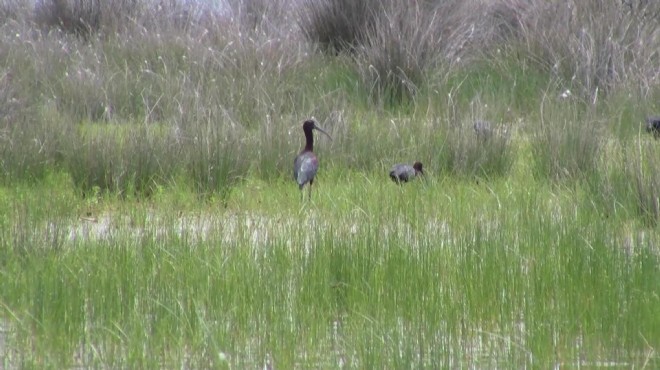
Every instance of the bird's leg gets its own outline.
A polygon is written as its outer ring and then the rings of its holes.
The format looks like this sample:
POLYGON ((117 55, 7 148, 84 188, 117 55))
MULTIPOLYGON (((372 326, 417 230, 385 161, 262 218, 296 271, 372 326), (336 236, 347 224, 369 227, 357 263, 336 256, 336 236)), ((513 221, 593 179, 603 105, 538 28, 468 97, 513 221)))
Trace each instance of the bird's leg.
POLYGON ((309 189, 309 199, 311 202, 312 188, 312 182, 310 182, 309 189))

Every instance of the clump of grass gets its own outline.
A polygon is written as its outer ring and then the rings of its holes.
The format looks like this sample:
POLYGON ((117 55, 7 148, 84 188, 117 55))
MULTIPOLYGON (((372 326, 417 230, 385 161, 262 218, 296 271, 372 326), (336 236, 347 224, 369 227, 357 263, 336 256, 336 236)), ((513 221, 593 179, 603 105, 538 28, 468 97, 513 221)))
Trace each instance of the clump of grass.
POLYGON ((659 152, 655 142, 645 141, 639 142, 639 151, 630 151, 626 162, 630 165, 626 166, 627 181, 631 181, 637 203, 636 205, 638 213, 645 224, 655 227, 660 220, 660 159, 658 159, 659 152))
POLYGON ((515 87, 497 78, 482 78, 482 76, 469 81, 465 78, 458 84, 448 83, 452 88, 444 101, 439 102, 440 109, 436 106, 429 108, 435 110, 430 121, 424 150, 432 159, 431 164, 442 172, 462 177, 497 177, 506 176, 512 168, 517 155, 512 137, 515 123, 509 121, 507 104, 501 103, 508 98, 496 99, 495 95, 501 97, 514 94, 515 87), (472 85, 480 84, 483 88, 484 98, 472 85), (465 100, 470 93, 476 94, 468 104, 465 100))
POLYGON ((74 35, 85 41, 89 41, 99 38, 110 38, 118 33, 126 34, 131 32, 149 30, 155 33, 165 30, 187 30, 206 27, 210 23, 214 9, 212 5, 195 2, 181 1, 177 0, 168 2, 138 2, 131 0, 109 0, 105 1, 97 0, 82 1, 76 0, 38 0, 35 5, 32 19, 36 25, 47 31, 58 30, 66 34, 74 35))
POLYGON ((125 196, 130 195, 148 196, 156 190, 157 186, 170 183, 180 172, 180 162, 176 160, 180 154, 180 149, 170 131, 165 128, 156 126, 139 126, 135 128, 123 125, 81 127, 71 141, 65 156, 64 163, 75 185, 85 194, 98 191, 108 191, 125 196))
POLYGON ((457 57, 459 53, 459 44, 466 41, 459 36, 463 26, 460 20, 461 2, 447 1, 440 4, 416 3, 412 6, 398 2, 385 2, 377 8, 378 13, 373 26, 365 31, 364 41, 355 51, 355 62, 363 84, 375 103, 388 106, 411 101, 432 73, 436 73, 441 64, 457 57), (448 35, 451 29, 455 30, 455 35, 448 35))
POLYGON ((0 4, 0 16, 3 20, 7 20, 25 18, 29 17, 33 9, 30 3, 25 1, 19 0, 3 0, 0 4))
POLYGON ((70 129, 66 123, 56 117, 50 117, 52 110, 47 107, 40 110, 35 108, 18 113, 17 116, 7 120, 5 127, 0 128, 0 180, 6 184, 25 181, 32 182, 41 180, 48 174, 62 168, 64 154, 62 149, 70 143, 71 133, 70 129))
POLYGON ((599 93, 607 92, 618 86, 625 86, 630 82, 646 90, 660 77, 657 65, 657 51, 660 47, 660 41, 657 15, 660 8, 660 3, 645 1, 613 2, 602 2, 595 0, 560 2, 534 1, 526 14, 526 21, 528 25, 524 30, 522 39, 529 48, 531 59, 543 64, 549 72, 553 73, 564 81, 575 86, 574 92, 590 102, 598 98, 599 93))
POLYGON ((604 142, 603 135, 604 128, 601 122, 587 117, 581 117, 578 106, 569 101, 558 101, 551 97, 543 106, 539 123, 532 123, 531 128, 534 132, 531 145, 531 150, 535 168, 534 173, 537 178, 545 178, 552 181, 571 180, 583 180, 588 178, 598 171, 598 165, 604 142))
POLYGON ((250 163, 250 153, 246 150, 243 142, 233 134, 231 129, 208 121, 205 125, 198 125, 182 131, 180 138, 184 152, 187 156, 186 161, 185 172, 194 190, 200 194, 206 194, 219 193, 223 199, 227 197, 231 188, 247 174, 250 163))
POLYGON ((130 23, 131 17, 136 15, 139 9, 136 1, 122 0, 101 1, 95 0, 86 1, 64 0, 39 0, 35 7, 35 22, 45 28, 57 28, 63 31, 86 39, 99 33, 102 29, 109 30, 130 23))
POLYGON ((306 0, 302 3, 299 26, 306 38, 326 51, 333 53, 338 53, 344 51, 350 52, 364 43, 367 31, 373 27, 380 11, 381 1, 375 0, 326 0, 320 1, 306 0))
POLYGON ((495 46, 499 47, 504 43, 510 41, 514 41, 520 38, 524 30, 527 26, 527 13, 531 5, 529 1, 521 0, 504 0, 506 1, 488 2, 481 2, 473 3, 474 8, 470 11, 478 13, 478 9, 474 9, 480 6, 484 8, 484 16, 480 18, 482 24, 478 34, 474 36, 475 40, 472 48, 476 47, 490 49, 495 46))
POLYGON ((375 103, 387 105, 396 105, 410 101, 428 76, 443 60, 451 60, 459 53, 460 45, 466 42, 461 36, 465 26, 460 17, 462 9, 461 2, 452 1, 439 3, 429 2, 415 3, 411 6, 394 1, 377 2, 365 0, 352 2, 333 0, 318 2, 307 2, 302 15, 301 29, 309 40, 334 53, 347 52, 352 55, 364 87, 375 103))
POLYGON ((473 177, 495 177, 507 175, 512 167, 515 160, 515 152, 511 144, 510 135, 505 126, 478 121, 476 122, 472 121, 449 127, 444 130, 442 137, 438 137, 438 157, 436 162, 442 171, 460 176, 473 177), (488 128, 483 128, 478 124, 487 124, 488 128))

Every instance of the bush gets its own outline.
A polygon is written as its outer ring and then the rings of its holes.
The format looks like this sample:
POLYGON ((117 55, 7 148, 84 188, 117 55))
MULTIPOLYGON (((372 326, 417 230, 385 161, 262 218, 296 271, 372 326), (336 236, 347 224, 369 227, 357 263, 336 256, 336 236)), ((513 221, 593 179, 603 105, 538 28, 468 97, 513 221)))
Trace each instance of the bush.
POLYGON ((416 2, 412 5, 396 1, 383 1, 369 0, 351 1, 339 0, 313 1, 304 2, 300 25, 303 33, 311 42, 332 53, 348 52, 353 56, 364 86, 376 102, 399 103, 413 97, 421 84, 425 81, 426 74, 442 60, 453 56, 451 38, 447 34, 452 27, 462 28, 462 23, 456 16, 462 9, 460 1, 428 1, 416 2))
POLYGON ((108 28, 112 22, 116 25, 127 23, 128 18, 124 18, 134 13, 137 9, 137 2, 134 0, 113 0, 109 1, 93 0, 40 0, 35 7, 35 19, 36 23, 46 28, 58 28, 65 32, 77 35, 86 38, 101 31, 102 27, 108 28))
POLYGON ((309 41, 321 47, 321 49, 335 54, 344 51, 351 51, 364 43, 367 31, 373 27, 381 6, 381 0, 304 0, 302 3, 299 24, 302 32, 309 41))
POLYGON ((124 195, 151 195, 157 186, 168 184, 180 171, 181 162, 176 160, 181 152, 172 133, 164 127, 143 125, 139 126, 117 125, 90 125, 80 128, 71 138, 66 150, 65 165, 76 186, 84 193, 93 193, 97 189, 124 195))
POLYGON ((484 177, 488 178, 507 175, 513 166, 515 155, 510 140, 510 133, 507 127, 500 125, 495 125, 481 121, 476 121, 446 128, 439 152, 438 164, 443 171, 456 175, 471 177, 484 177))
POLYGON ((545 102, 539 120, 539 124, 532 127, 536 131, 532 139, 531 148, 532 154, 536 168, 535 173, 537 177, 549 179, 553 181, 587 179, 597 172, 600 155, 604 144, 603 133, 603 126, 600 122, 580 117, 579 107, 568 101, 545 102))
POLYGON ((552 1, 535 0, 526 15, 527 26, 522 33, 524 44, 528 46, 529 59, 544 65, 546 69, 567 84, 573 85, 572 90, 587 101, 596 101, 600 93, 606 93, 618 86, 635 86, 647 90, 660 80, 660 69, 658 69, 658 50, 660 50, 660 1, 629 1, 625 2, 592 0, 552 1))
POLYGON ((212 5, 182 0, 177 0, 166 2, 141 2, 137 0, 37 0, 34 11, 34 20, 36 24, 47 30, 58 29, 66 33, 76 35, 86 40, 101 35, 107 36, 126 31, 135 32, 146 32, 156 33, 165 29, 184 29, 205 28, 214 21, 208 17, 212 14, 212 5))
POLYGON ((9 117, 0 128, 0 181, 9 184, 16 182, 26 181, 30 182, 43 180, 49 172, 57 170, 62 163, 63 155, 62 148, 69 144, 71 139, 71 133, 68 125, 57 117, 52 116, 52 107, 39 110, 34 108, 22 111, 14 117, 9 117))
POLYGON ((195 191, 200 194, 210 194, 218 191, 222 197, 226 196, 231 188, 245 176, 249 168, 249 157, 239 138, 234 136, 232 132, 221 125, 217 125, 212 122, 205 122, 189 128, 182 133, 183 150, 187 157, 185 161, 185 172, 195 191))

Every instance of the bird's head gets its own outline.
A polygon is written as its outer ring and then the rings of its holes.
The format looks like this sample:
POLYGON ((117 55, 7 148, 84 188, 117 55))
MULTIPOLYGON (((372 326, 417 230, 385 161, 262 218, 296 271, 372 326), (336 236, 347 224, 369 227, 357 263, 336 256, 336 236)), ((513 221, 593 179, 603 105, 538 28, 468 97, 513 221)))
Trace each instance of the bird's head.
POLYGON ((418 161, 413 164, 413 167, 416 173, 423 174, 424 174, 423 168, 422 167, 422 163, 418 161))
POLYGON ((311 119, 310 120, 306 120, 303 124, 303 130, 306 132, 311 132, 312 130, 316 130, 321 132, 327 136, 330 140, 332 140, 331 136, 316 124, 315 120, 311 119))

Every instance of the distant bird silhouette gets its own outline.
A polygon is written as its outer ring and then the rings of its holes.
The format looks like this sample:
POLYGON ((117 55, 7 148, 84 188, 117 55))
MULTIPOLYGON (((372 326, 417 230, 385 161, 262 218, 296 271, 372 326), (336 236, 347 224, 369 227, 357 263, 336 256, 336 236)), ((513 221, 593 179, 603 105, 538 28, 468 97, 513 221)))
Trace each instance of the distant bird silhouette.
POLYGON ((314 120, 306 120, 302 125, 306 140, 305 146, 295 159, 294 162, 294 170, 293 172, 294 178, 298 184, 301 191, 301 201, 303 197, 303 193, 302 191, 305 184, 309 183, 309 199, 311 199, 312 185, 319 166, 318 160, 313 151, 313 130, 318 130, 333 140, 324 130, 317 126, 314 120))
POLYGON ((483 139, 487 139, 491 137, 493 133, 493 128, 491 122, 487 121, 478 120, 473 123, 473 128, 478 137, 482 138, 483 139))
POLYGON ((648 133, 652 133, 655 139, 656 139, 660 138, 660 116, 651 116, 646 118, 646 130, 648 133))
POLYGON ((404 182, 407 182, 415 178, 416 176, 424 174, 421 162, 415 162, 412 166, 405 164, 398 164, 394 165, 390 171, 389 175, 392 180, 396 183, 400 184, 404 182))

